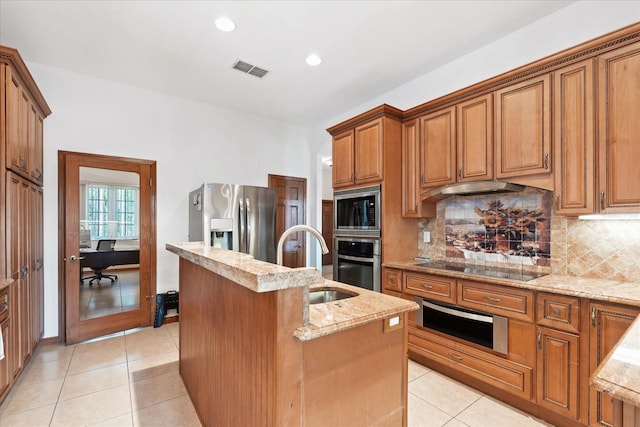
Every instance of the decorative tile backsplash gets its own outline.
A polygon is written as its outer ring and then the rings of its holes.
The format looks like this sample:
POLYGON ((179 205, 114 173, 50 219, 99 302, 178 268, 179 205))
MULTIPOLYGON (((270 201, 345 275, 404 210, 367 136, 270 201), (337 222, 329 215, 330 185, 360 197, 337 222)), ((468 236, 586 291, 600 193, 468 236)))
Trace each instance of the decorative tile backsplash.
POLYGON ((437 218, 421 219, 418 226, 419 242, 418 255, 432 259, 469 263, 478 266, 504 267, 582 277, 637 281, 640 276, 640 220, 586 221, 570 217, 556 216, 551 203, 551 192, 527 187, 525 191, 516 195, 502 194, 497 197, 481 196, 471 196, 451 198, 437 203, 437 218), (431 243, 424 243, 422 239, 422 231, 431 232, 431 243))
POLYGON ((538 194, 520 195, 502 194, 498 196, 450 199, 445 202, 445 238, 447 258, 459 258, 468 261, 494 262, 498 264, 541 266, 550 266, 551 238, 550 234, 551 202, 548 194, 538 194))

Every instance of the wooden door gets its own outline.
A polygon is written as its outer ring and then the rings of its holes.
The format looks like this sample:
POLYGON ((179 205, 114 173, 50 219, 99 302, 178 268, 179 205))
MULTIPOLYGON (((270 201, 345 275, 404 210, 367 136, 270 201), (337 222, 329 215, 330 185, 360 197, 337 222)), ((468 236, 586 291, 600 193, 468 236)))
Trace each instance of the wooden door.
POLYGON ((551 119, 550 115, 551 99, 550 76, 547 74, 507 87, 496 92, 495 106, 496 124, 496 159, 497 163, 496 178, 516 177, 545 173, 551 173, 550 155, 551 139, 551 119))
POLYGON ((456 159, 456 117, 455 106, 428 114, 420 119, 420 164, 421 188, 427 188, 456 183, 456 159))
POLYGON ((594 200, 595 182, 595 149, 594 84, 593 61, 590 59, 558 70, 554 72, 554 151, 556 166, 555 181, 556 213, 566 215, 575 215, 593 213, 595 208, 594 200))
POLYGON ((29 183, 14 173, 7 170, 6 189, 6 201, 7 205, 6 214, 7 268, 6 276, 16 280, 11 285, 10 312, 12 329, 11 333, 12 339, 10 350, 12 354, 10 371, 14 377, 20 372, 31 351, 30 318, 31 314, 29 297, 31 280, 27 256, 29 248, 28 244, 29 210, 29 183))
MULTIPOLYGON (((592 303, 590 307, 589 356, 589 376, 592 374, 622 337, 639 313, 637 309, 626 308, 613 305, 592 303)), ((589 408, 589 426, 613 426, 614 410, 610 397, 590 387, 589 408)))
MULTIPOLYGON (((292 226, 305 223, 306 195, 306 179, 302 178, 289 177, 269 174, 269 187, 277 190, 278 199, 277 203, 276 226, 276 240, 278 241, 283 232, 292 226)), ((297 232, 291 234, 284 243, 283 250, 283 265, 293 268, 305 266, 306 250, 305 241, 306 237, 304 232, 297 232)))
POLYGON ((333 200, 322 200, 322 235, 326 243, 329 250, 327 254, 322 254, 322 265, 332 265, 333 237, 333 230, 334 226, 333 213, 333 200))
POLYGON ((640 95, 640 43, 636 43, 607 53, 598 58, 598 70, 599 153, 600 211, 605 212, 637 212, 640 208, 640 137, 640 95))
MULTIPOLYGON (((155 161, 143 160, 59 151, 59 228, 60 232, 59 253, 59 273, 61 312, 65 315, 60 319, 59 335, 62 340, 69 344, 95 337, 136 327, 150 326, 152 317, 152 307, 155 302, 156 256, 156 212, 155 161), (139 252, 139 268, 135 280, 126 283, 126 294, 120 279, 121 272, 116 272, 118 278, 116 284, 121 287, 121 300, 109 303, 113 305, 120 304, 121 311, 112 310, 93 313, 89 316, 81 312, 81 297, 91 286, 91 282, 86 283, 81 278, 80 226, 81 222, 81 172, 86 171, 95 175, 109 177, 107 183, 116 182, 123 176, 135 175, 139 187, 137 217, 137 239, 129 240, 122 237, 122 241, 116 239, 116 247, 121 243, 131 247, 137 245, 139 252)), ((98 280, 94 287, 109 290, 112 284, 98 280)), ((99 220, 107 225, 116 223, 125 226, 126 222, 108 220, 99 220)), ((105 232, 98 227, 96 233, 100 239, 105 232)), ((108 200, 98 199, 99 204, 111 204, 108 200)), ((87 218, 85 223, 92 228, 91 219, 87 218)), ((90 197, 88 192, 84 192, 86 201, 90 197)))
POLYGON ((457 109, 458 124, 457 129, 457 181, 493 180, 493 94, 487 94, 458 104, 457 109))
POLYGON ((420 217, 420 207, 418 183, 419 133, 419 128, 417 118, 408 122, 402 124, 402 216, 414 218, 420 217))
POLYGON ((578 415, 578 394, 579 378, 578 374, 579 346, 579 339, 577 335, 546 328, 538 327, 537 376, 537 401, 539 405, 577 419, 578 415))
POLYGON ((383 118, 379 118, 368 123, 356 127, 354 133, 354 162, 355 184, 361 184, 378 182, 383 179, 383 118))
POLYGON ((349 130, 333 137, 332 148, 332 179, 334 188, 338 188, 353 185, 354 181, 354 134, 353 130, 349 130))

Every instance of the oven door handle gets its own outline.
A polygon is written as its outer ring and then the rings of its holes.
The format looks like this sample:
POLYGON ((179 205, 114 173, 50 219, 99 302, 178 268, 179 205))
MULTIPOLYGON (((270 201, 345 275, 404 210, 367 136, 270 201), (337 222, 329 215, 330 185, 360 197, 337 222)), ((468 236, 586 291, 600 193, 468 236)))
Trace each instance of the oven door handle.
POLYGON ((493 323, 493 317, 472 313, 456 310, 451 308, 445 307, 428 302, 423 300, 423 305, 431 309, 451 315, 468 319, 482 322, 487 323, 493 323))
POLYGON ((370 262, 374 262, 374 258, 368 258, 351 256, 343 255, 338 255, 337 258, 351 261, 370 262))

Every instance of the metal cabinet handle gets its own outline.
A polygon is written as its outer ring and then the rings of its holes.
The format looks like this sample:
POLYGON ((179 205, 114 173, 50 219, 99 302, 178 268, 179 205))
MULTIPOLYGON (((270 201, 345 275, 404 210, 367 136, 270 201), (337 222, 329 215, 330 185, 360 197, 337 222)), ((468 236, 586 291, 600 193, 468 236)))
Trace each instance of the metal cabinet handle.
POLYGON ((601 211, 605 209, 605 194, 604 192, 600 192, 600 207, 601 211))
POLYGON ((596 325, 596 308, 594 305, 591 310, 591 322, 593 327, 597 326, 596 325))
POLYGON ((450 352, 448 352, 448 356, 453 359, 457 361, 462 361, 463 359, 464 358, 460 356, 452 353, 450 352))
POLYGON ((21 268, 20 266, 20 272, 22 273, 22 277, 18 280, 21 282, 25 280, 28 274, 28 269, 26 267, 22 266, 21 268))
POLYGON ((495 302, 499 302, 502 300, 499 298, 492 297, 486 296, 484 296, 484 299, 488 301, 495 302))
POLYGON ((546 153, 544 157, 544 169, 549 169, 549 153, 546 153))
POLYGON ((560 314, 560 310, 556 308, 552 309, 552 314, 556 316, 558 316, 560 314))
POLYGON ((422 284, 421 286, 425 289, 433 289, 433 286, 431 285, 422 284))
POLYGON ((462 177, 462 168, 459 168, 458 175, 459 179, 462 179, 463 175, 462 177))
POLYGON ((0 307, 7 307, 7 308, 9 307, 9 303, 7 302, 0 302, 0 307))
POLYGON ((542 343, 541 339, 542 337, 542 333, 539 329, 537 336, 537 344, 539 349, 542 349, 542 343))

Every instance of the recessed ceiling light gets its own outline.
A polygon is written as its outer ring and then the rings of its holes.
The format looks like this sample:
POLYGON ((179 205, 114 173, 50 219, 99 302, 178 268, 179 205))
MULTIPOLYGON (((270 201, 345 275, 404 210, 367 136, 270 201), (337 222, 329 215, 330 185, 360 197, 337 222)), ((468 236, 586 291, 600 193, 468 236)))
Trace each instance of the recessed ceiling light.
POLYGON ((316 54, 310 54, 306 59, 306 63, 311 66, 315 66, 319 65, 322 61, 322 59, 316 54))
POLYGON ((226 17, 220 17, 222 18, 218 18, 215 22, 215 26, 220 30, 225 32, 229 32, 234 31, 236 27, 235 23, 228 18, 226 17))

